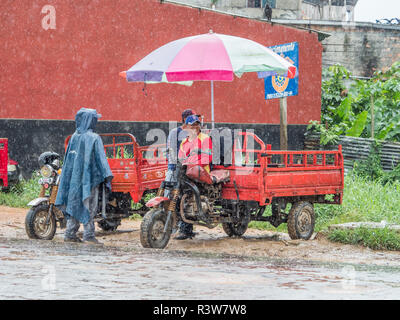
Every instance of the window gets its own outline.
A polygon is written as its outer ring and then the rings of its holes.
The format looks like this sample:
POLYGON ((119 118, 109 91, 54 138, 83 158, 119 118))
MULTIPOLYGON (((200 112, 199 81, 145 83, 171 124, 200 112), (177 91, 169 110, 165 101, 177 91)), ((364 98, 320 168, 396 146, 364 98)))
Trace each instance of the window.
POLYGON ((332 0, 331 3, 332 6, 344 6, 344 0, 332 0))
POLYGON ((275 8, 276 6, 276 0, 247 0, 247 7, 254 8, 264 8, 266 4, 267 2, 271 8, 275 8))
POLYGON ((261 0, 248 0, 247 2, 247 6, 251 8, 260 8, 261 6, 261 0))

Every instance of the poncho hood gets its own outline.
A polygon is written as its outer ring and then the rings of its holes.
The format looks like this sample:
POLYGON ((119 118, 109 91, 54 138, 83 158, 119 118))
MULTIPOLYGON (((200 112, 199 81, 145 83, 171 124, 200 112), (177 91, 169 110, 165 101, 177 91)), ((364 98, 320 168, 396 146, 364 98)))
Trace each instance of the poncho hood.
POLYGON ((86 132, 91 129, 92 130, 94 130, 98 119, 101 118, 101 114, 98 114, 96 110, 94 109, 85 108, 81 108, 75 116, 76 128, 77 133, 82 134, 86 132))

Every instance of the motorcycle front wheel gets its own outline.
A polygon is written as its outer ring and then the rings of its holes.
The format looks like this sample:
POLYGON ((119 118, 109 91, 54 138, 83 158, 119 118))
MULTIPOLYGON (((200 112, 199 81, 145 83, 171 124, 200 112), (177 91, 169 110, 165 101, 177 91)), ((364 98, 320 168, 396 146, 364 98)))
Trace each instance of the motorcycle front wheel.
POLYGON ((142 221, 140 229, 140 239, 141 243, 144 248, 154 248, 161 249, 165 248, 169 241, 172 231, 172 219, 170 219, 169 224, 165 232, 164 231, 165 226, 167 218, 167 214, 163 210, 159 208, 155 208, 146 213, 142 221))
POLYGON ((54 214, 52 212, 47 225, 46 220, 49 208, 49 205, 45 204, 40 204, 40 205, 33 207, 29 210, 25 220, 25 226, 26 232, 29 238, 34 239, 48 240, 52 240, 55 234, 56 230, 56 222, 54 214))

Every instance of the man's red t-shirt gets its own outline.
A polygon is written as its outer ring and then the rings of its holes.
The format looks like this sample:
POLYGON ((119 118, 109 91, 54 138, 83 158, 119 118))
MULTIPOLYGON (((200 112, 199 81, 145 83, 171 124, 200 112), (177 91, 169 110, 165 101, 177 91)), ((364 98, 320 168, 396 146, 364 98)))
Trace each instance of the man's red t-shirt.
POLYGON ((189 141, 189 138, 184 139, 180 145, 179 156, 180 159, 187 157, 193 150, 197 149, 202 151, 196 154, 192 155, 186 160, 185 159, 184 164, 196 164, 202 166, 209 174, 210 170, 210 165, 212 161, 212 142, 210 137, 206 134, 200 132, 196 139, 189 141))

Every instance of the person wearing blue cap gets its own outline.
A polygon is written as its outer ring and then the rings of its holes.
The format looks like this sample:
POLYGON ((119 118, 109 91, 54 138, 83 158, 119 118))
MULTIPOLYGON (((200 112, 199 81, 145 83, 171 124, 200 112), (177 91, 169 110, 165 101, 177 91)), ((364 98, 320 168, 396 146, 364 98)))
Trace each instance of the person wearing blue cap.
MULTIPOLYGON (((186 109, 181 113, 182 119, 182 125, 178 127, 171 130, 168 136, 167 143, 167 149, 168 169, 166 175, 165 182, 177 182, 176 171, 176 166, 178 159, 178 155, 180 146, 182 142, 187 136, 187 132, 183 128, 184 123, 185 125, 186 120, 189 116, 196 115, 195 111, 191 109, 186 109)), ((178 240, 182 240, 194 237, 196 233, 193 233, 193 225, 180 220, 179 225, 179 232, 175 239, 178 240)), ((165 190, 164 194, 165 198, 169 196, 169 190, 165 190)))
POLYGON ((210 167, 212 160, 212 142, 210 137, 206 134, 201 132, 201 124, 200 120, 196 115, 192 115, 186 119, 184 128, 188 133, 188 137, 183 140, 180 146, 179 155, 178 155, 180 159, 185 158, 189 156, 189 158, 185 160, 186 163, 199 165, 203 167, 207 173, 210 173, 210 167))
MULTIPOLYGON (((183 128, 187 133, 188 136, 183 140, 180 146, 178 156, 180 160, 186 158, 185 163, 200 165, 209 173, 210 171, 210 166, 212 159, 212 143, 211 139, 208 135, 201 132, 201 122, 197 115, 190 115, 186 120, 183 128)), ((181 222, 180 228, 180 232, 175 239, 182 240, 192 238, 195 234, 193 231, 193 224, 181 222)))
POLYGON ((56 200, 55 204, 59 209, 63 211, 67 219, 67 225, 64 240, 66 242, 83 242, 76 234, 80 226, 80 222, 84 225, 83 241, 91 243, 99 243, 95 237, 95 232, 94 217, 97 212, 98 205, 99 185, 106 181, 106 186, 110 189, 113 176, 106 157, 102 140, 99 135, 93 132, 98 120, 101 116, 95 109, 81 108, 76 115, 75 119, 76 125, 76 130, 69 141, 65 156, 56 200))

